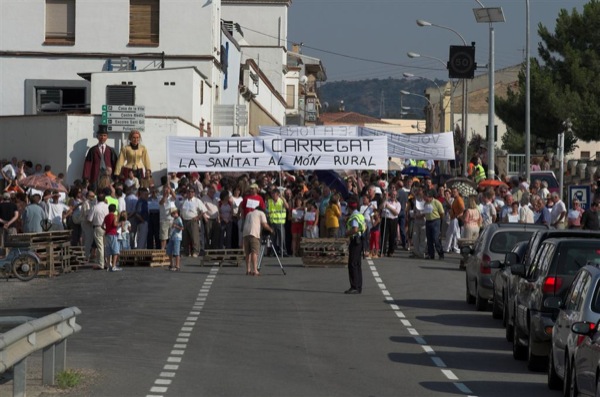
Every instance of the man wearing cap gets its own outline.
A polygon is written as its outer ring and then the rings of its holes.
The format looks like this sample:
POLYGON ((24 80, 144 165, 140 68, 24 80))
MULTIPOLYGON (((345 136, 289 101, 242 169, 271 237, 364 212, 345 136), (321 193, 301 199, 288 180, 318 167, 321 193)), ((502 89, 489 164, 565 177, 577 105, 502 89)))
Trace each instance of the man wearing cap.
POLYGON ((52 193, 52 197, 50 201, 48 201, 48 218, 51 222, 52 225, 50 231, 60 230, 64 230, 64 220, 70 215, 71 211, 70 207, 63 203, 59 202, 60 197, 60 193, 55 190, 52 193))
POLYGON ((250 185, 250 194, 246 195, 243 199, 240 205, 240 208, 242 212, 242 219, 251 212, 258 207, 262 208, 264 210, 266 209, 264 199, 258 193, 259 189, 258 184, 254 183, 250 185))
POLYGON ((93 188, 97 187, 98 179, 103 175, 111 175, 117 161, 117 155, 113 148, 107 145, 106 143, 108 136, 106 125, 99 125, 97 133, 98 144, 89 149, 84 162, 83 177, 87 179, 93 188))
POLYGON ((358 201, 356 197, 350 197, 347 201, 347 206, 352 211, 351 215, 347 219, 345 236, 349 238, 349 251, 348 268, 350 288, 343 293, 347 294, 361 294, 362 290, 362 271, 361 267, 363 243, 362 241, 366 228, 366 222, 364 217, 358 210, 358 201))

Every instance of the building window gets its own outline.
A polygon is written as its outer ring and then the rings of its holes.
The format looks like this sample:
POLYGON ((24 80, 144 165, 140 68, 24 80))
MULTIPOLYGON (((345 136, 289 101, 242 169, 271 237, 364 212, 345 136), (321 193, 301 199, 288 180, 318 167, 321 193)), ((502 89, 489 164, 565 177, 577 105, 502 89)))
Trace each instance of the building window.
POLYGON ((590 157, 590 152, 588 151, 581 151, 580 156, 581 159, 589 159, 590 157))
POLYGON ((89 111, 89 106, 86 102, 86 88, 47 87, 36 87, 36 111, 38 114, 43 113, 89 111))
POLYGON ((127 85, 114 85, 106 87, 106 105, 127 105, 131 106, 135 105, 135 86, 127 85))
POLYGON ((46 0, 46 19, 45 44, 66 45, 73 45, 75 42, 75 0, 46 0))
POLYGON ((159 0, 130 0, 130 22, 129 45, 154 46, 158 46, 159 42, 159 0))
POLYGON ((290 108, 294 108, 295 102, 295 85, 287 85, 286 88, 286 102, 288 107, 290 108))

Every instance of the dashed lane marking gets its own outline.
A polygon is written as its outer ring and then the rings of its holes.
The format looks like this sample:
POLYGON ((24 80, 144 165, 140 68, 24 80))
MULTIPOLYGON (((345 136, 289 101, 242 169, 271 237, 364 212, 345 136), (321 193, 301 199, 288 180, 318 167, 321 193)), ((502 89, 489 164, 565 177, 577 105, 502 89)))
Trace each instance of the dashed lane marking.
POLYGON ((155 379, 154 384, 150 389, 151 394, 147 394, 146 397, 164 397, 163 394, 168 392, 168 387, 172 382, 180 366, 176 364, 181 362, 186 350, 189 339, 198 319, 207 297, 210 291, 210 288, 219 270, 219 267, 213 267, 199 291, 198 295, 194 303, 191 311, 187 314, 172 350, 166 360, 167 364, 165 364, 157 379, 155 379))
MULTIPOLYGON (((443 360, 437 356, 433 348, 429 346, 424 338, 420 336, 418 332, 400 309, 398 305, 394 303, 394 300, 382 280, 372 260, 368 258, 367 262, 378 286, 384 296, 385 302, 390 302, 389 306, 400 320, 403 325, 414 338, 415 342, 419 344, 430 357, 435 366, 441 369, 442 374, 448 379, 452 381, 460 380, 450 369, 442 369, 447 367, 443 360)), ((472 392, 465 384, 458 382, 454 382, 455 387, 461 392, 472 397, 472 392)))

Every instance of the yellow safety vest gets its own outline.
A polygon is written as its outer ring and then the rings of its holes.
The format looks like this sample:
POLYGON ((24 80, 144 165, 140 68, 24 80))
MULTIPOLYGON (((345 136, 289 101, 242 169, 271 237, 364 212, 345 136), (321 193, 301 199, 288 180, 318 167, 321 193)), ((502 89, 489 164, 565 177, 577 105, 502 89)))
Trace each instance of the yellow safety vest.
POLYGON ((365 232, 366 228, 366 222, 364 216, 359 212, 355 212, 357 213, 354 213, 348 218, 346 226, 347 230, 351 230, 352 228, 351 224, 355 219, 358 223, 358 233, 354 234, 353 236, 357 234, 361 234, 365 232))
POLYGON ((286 212, 283 201, 280 197, 276 204, 272 199, 268 199, 267 208, 269 219, 272 224, 285 224, 286 216, 286 212))
POLYGON ((475 176, 475 182, 478 183, 486 179, 486 176, 484 168, 483 169, 482 165, 478 164, 475 168, 474 172, 475 176))

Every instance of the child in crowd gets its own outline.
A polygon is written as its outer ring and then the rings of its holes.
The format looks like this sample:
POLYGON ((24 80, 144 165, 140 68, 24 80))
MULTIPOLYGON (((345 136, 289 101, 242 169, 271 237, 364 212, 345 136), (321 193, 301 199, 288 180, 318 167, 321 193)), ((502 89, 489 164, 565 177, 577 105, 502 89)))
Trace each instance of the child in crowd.
POLYGON ((304 214, 305 210, 304 206, 304 202, 301 196, 297 196, 294 200, 294 205, 292 211, 292 221, 291 225, 292 241, 292 252, 294 256, 300 256, 300 243, 304 228, 304 214))
POLYGON ((310 200, 307 204, 306 212, 304 218, 304 228, 305 234, 303 235, 307 238, 319 238, 319 213, 315 205, 314 201, 310 200))
POLYGON ((380 229, 381 219, 379 214, 376 211, 372 213, 371 218, 372 225, 370 230, 369 243, 370 254, 371 258, 378 258, 380 251, 380 229))
POLYGON ((127 219, 127 211, 121 211, 119 215, 118 239, 121 250, 130 250, 130 237, 131 223, 127 219))
POLYGON ((172 208, 171 213, 173 220, 171 226, 170 236, 166 251, 170 259, 170 265, 169 270, 174 271, 180 271, 180 256, 181 242, 183 234, 182 232, 183 228, 183 223, 179 215, 179 210, 176 208, 172 208))
POLYGON ((114 272, 123 270, 117 266, 120 250, 117 235, 118 222, 115 214, 116 210, 116 204, 109 204, 109 212, 105 217, 102 227, 105 231, 105 258, 108 257, 108 264, 107 271, 114 272))

